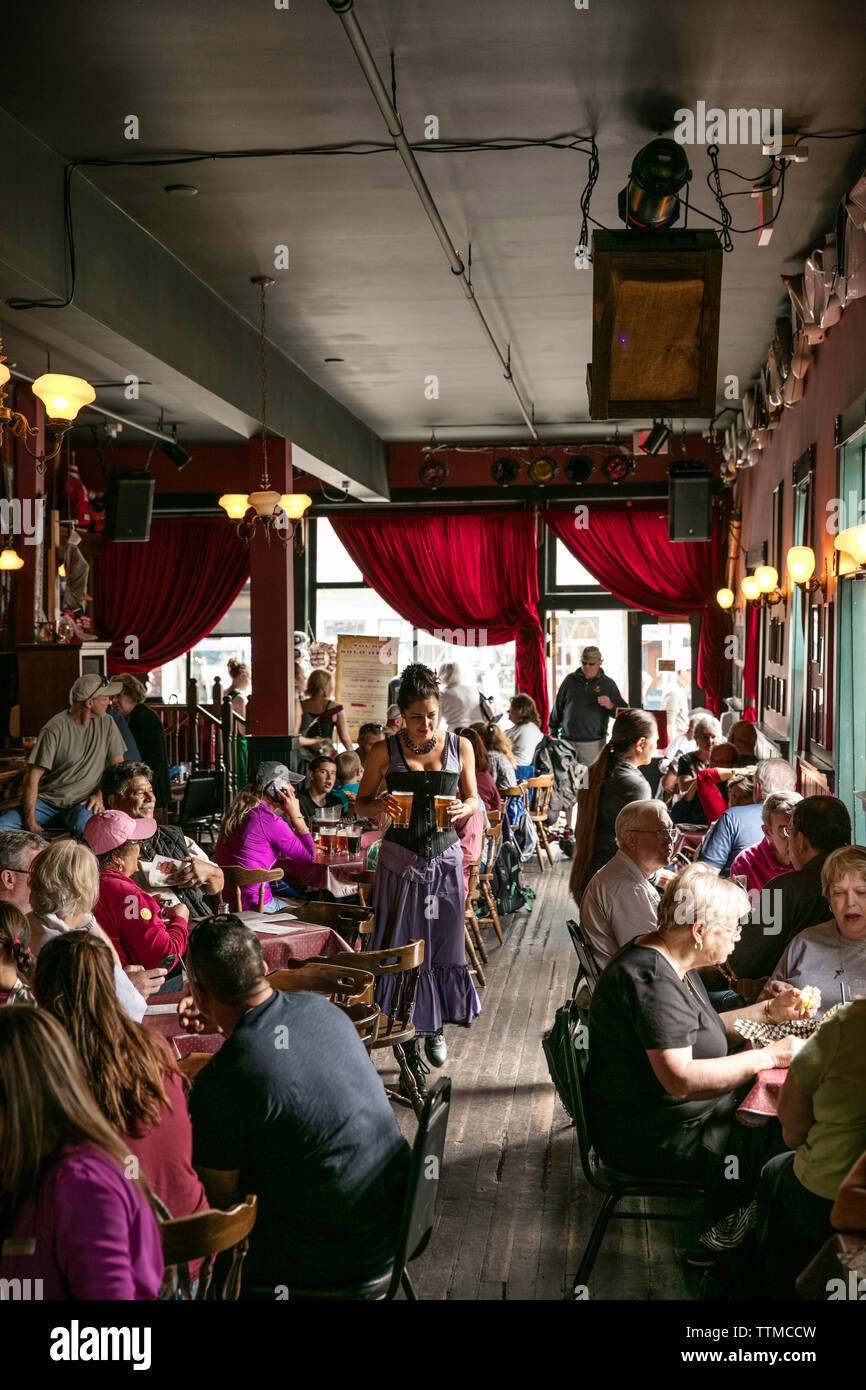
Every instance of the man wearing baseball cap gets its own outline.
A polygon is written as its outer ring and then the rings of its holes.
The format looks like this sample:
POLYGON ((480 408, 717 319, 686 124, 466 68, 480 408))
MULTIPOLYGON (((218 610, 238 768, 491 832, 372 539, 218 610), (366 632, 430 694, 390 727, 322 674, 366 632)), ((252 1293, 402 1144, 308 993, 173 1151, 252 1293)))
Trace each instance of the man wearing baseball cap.
POLYGON ((122 688, 121 683, 96 674, 86 674, 77 679, 70 690, 69 709, 54 716, 41 729, 23 782, 21 807, 0 816, 0 830, 21 827, 36 834, 43 828, 68 830, 79 837, 93 812, 102 809, 100 782, 105 766, 124 759, 125 745, 116 725, 106 715, 111 700, 122 688))
POLYGON ((567 675, 559 688, 549 722, 550 734, 574 744, 579 761, 589 766, 599 754, 607 738, 608 723, 612 711, 619 707, 626 707, 628 703, 620 692, 614 680, 605 674, 602 668, 602 654, 597 646, 588 646, 583 649, 580 669, 567 675))

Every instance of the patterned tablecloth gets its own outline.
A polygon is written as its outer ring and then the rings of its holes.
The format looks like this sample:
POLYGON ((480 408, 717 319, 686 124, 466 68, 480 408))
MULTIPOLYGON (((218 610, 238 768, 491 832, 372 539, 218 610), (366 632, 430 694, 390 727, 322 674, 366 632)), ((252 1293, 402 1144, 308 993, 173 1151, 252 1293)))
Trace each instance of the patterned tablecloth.
POLYGON ((736 1114, 741 1123, 753 1127, 765 1124, 777 1115, 780 1094, 787 1075, 787 1068, 773 1068, 760 1072, 754 1085, 737 1110, 736 1114))
POLYGON ((357 894, 357 884, 353 876, 366 867, 366 852, 371 845, 381 838, 383 831, 376 829, 362 832, 360 854, 350 859, 348 856, 341 858, 318 859, 313 863, 295 862, 283 865, 285 880, 294 886, 304 888, 324 889, 337 899, 357 894))

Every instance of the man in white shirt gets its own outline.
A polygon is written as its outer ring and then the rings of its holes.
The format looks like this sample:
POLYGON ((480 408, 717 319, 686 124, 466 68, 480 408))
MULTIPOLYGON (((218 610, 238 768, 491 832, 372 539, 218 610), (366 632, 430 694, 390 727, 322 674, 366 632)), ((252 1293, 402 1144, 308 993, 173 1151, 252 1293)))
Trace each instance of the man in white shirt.
POLYGON ((603 969, 619 950, 637 937, 656 930, 659 895, 649 879, 669 861, 676 833, 666 807, 659 800, 637 800, 627 804, 618 814, 614 825, 618 851, 591 879, 580 902, 580 925, 588 939, 599 967, 603 969))

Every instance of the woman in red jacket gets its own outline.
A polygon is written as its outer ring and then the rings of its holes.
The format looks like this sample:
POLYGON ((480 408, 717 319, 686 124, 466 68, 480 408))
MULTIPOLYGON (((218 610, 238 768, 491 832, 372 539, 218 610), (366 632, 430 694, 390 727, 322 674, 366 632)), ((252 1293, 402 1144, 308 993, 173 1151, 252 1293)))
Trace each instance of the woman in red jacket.
POLYGON ((132 879, 138 865, 140 842, 156 834, 157 824, 152 818, 133 819, 124 812, 112 809, 92 816, 85 826, 84 837, 97 859, 100 872, 100 893, 95 912, 96 918, 115 946, 122 966, 137 964, 149 970, 161 965, 170 972, 161 992, 181 987, 171 976, 187 948, 189 911, 183 903, 162 907, 159 901, 139 887, 132 879))

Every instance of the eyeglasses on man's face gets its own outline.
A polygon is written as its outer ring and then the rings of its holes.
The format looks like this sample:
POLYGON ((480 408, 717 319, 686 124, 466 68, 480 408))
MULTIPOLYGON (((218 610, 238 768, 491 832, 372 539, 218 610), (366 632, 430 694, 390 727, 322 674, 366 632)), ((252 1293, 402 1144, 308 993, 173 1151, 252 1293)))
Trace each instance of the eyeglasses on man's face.
POLYGON ((675 838, 676 831, 673 826, 666 827, 637 829, 632 833, 645 834, 651 834, 668 839, 675 838))

